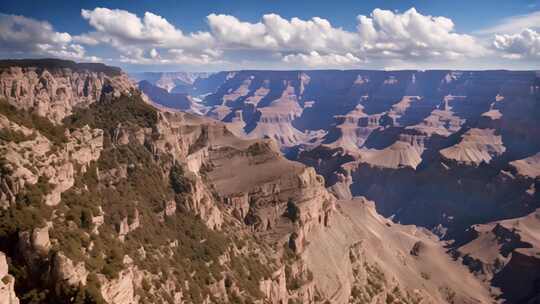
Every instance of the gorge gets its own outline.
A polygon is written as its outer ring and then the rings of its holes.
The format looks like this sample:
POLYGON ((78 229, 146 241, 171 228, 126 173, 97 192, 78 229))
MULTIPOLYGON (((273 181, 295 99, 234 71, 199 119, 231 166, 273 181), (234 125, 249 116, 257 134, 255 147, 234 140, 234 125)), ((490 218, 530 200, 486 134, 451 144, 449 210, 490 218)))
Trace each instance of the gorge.
POLYGON ((119 69, 101 64, 82 64, 58 59, 0 60, 0 303, 493 303, 535 303, 540 300, 540 197, 536 190, 540 182, 540 74, 534 71, 378 71, 350 70, 292 71, 241 71, 195 74, 156 73, 131 76, 119 69))

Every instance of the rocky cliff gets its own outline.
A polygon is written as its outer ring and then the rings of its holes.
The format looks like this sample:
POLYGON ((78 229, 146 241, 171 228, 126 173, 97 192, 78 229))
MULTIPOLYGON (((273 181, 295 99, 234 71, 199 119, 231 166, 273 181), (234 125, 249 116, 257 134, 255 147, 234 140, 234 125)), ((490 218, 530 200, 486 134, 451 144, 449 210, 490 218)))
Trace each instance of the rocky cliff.
POLYGON ((476 275, 498 287, 509 301, 513 303, 533 303, 538 300, 538 285, 540 281, 540 209, 522 217, 472 226, 468 231, 470 239, 455 250, 456 255, 462 257, 465 263, 476 275))
MULTIPOLYGON (((377 215, 370 203, 337 202, 335 196, 326 190, 324 178, 312 168, 283 158, 276 142, 270 139, 239 139, 221 122, 187 113, 153 107, 119 70, 59 60, 1 62, 0 139, 2 154, 0 172, 0 251, 6 254, 0 255, 1 299, 13 303, 170 303, 398 303, 489 302, 487 289, 444 254, 443 244, 428 232, 395 225, 377 215), (395 244, 382 245, 388 237, 395 239, 395 244), (463 287, 465 283, 474 287, 474 294, 463 287), (373 258, 371 252, 380 252, 379 258, 373 258), (434 259, 437 265, 424 264, 434 259)), ((295 91, 291 88, 276 107, 296 101, 295 91)))
MULTIPOLYGON (((449 70, 405 71, 326 70, 322 71, 244 71, 222 72, 194 81, 201 90, 197 92, 209 109, 206 115, 222 122, 236 135, 245 138, 273 138, 290 160, 296 160, 312 167, 325 178, 325 185, 337 198, 349 200, 356 196, 364 196, 374 201, 377 211, 399 223, 423 226, 443 238, 453 241, 452 251, 470 240, 471 226, 527 216, 540 207, 538 169, 538 154, 540 150, 540 79, 538 71, 453 71, 449 70)), ((515 285, 509 280, 499 280, 494 276, 478 276, 502 289, 504 297, 516 298, 511 288, 528 288, 521 295, 536 292, 533 285, 521 284, 515 285)), ((517 259, 525 264, 527 259, 517 259)))

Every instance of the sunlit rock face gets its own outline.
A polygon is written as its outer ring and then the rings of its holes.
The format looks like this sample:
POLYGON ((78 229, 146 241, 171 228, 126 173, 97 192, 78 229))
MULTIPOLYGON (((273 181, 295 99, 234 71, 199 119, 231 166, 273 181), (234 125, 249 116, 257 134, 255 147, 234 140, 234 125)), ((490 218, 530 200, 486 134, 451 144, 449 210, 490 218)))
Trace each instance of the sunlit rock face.
POLYGON ((128 92, 132 86, 126 74, 121 73, 120 69, 110 67, 100 64, 89 64, 76 66, 74 62, 67 68, 61 60, 50 59, 46 64, 38 67, 30 62, 21 62, 13 61, 0 67, 0 98, 4 98, 10 103, 21 109, 30 110, 39 115, 45 117, 58 124, 77 107, 87 106, 102 99, 128 92))

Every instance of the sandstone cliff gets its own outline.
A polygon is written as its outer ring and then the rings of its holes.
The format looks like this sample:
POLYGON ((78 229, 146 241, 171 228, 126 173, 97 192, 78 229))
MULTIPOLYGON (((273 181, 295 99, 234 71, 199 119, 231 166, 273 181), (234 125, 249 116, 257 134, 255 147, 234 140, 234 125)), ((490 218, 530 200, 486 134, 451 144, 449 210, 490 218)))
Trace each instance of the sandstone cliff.
POLYGON ((334 209, 335 198, 325 190, 323 179, 311 169, 284 159, 271 141, 246 141, 236 138, 223 124, 189 114, 156 109, 126 81, 123 73, 96 72, 94 66, 73 68, 69 62, 56 62, 52 67, 39 62, 21 66, 14 64, 2 69, 1 123, 2 175, 1 199, 2 237, 1 245, 19 271, 15 278, 6 275, 6 293, 16 300, 14 292, 24 296, 25 301, 62 301, 67 298, 113 303, 165 302, 186 303, 214 303, 248 301, 280 303, 292 299, 314 299, 313 286, 307 278, 303 288, 290 289, 291 279, 307 277, 308 269, 286 274, 285 267, 300 267, 301 261, 285 261, 286 253, 299 255, 309 240, 307 234, 316 226, 328 226, 334 209))

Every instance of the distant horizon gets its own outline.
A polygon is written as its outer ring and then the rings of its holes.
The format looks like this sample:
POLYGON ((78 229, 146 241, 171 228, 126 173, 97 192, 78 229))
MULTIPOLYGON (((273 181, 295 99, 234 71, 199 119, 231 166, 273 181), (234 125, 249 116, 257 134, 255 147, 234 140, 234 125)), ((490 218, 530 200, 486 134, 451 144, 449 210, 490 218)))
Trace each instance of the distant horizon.
POLYGON ((201 73, 213 74, 223 72, 244 72, 255 71, 278 72, 294 72, 317 71, 377 71, 381 72, 402 71, 414 71, 418 72, 439 71, 473 72, 503 71, 514 72, 540 72, 540 69, 507 69, 503 68, 483 69, 452 69, 448 68, 420 69, 365 69, 361 68, 341 69, 334 68, 292 69, 250 69, 228 70, 202 71, 174 70, 153 70, 131 71, 125 69, 120 66, 101 62, 93 62, 72 60, 52 57, 35 57, 31 58, 1 58, 0 62, 4 61, 25 60, 60 60, 71 61, 80 64, 103 64, 112 67, 119 68, 124 72, 128 74, 156 73, 192 73, 203 74, 201 73))

